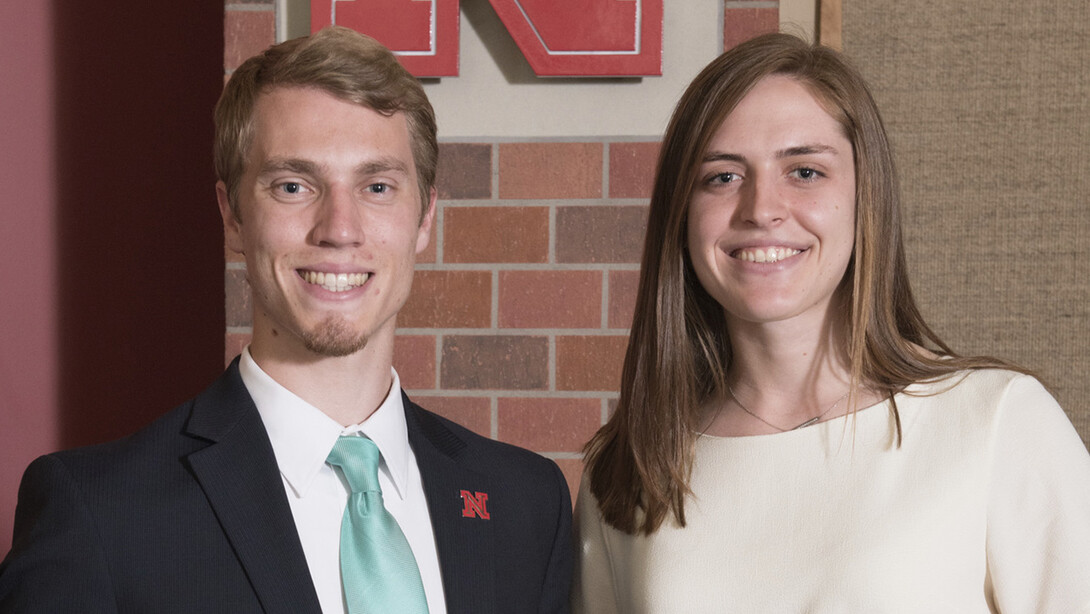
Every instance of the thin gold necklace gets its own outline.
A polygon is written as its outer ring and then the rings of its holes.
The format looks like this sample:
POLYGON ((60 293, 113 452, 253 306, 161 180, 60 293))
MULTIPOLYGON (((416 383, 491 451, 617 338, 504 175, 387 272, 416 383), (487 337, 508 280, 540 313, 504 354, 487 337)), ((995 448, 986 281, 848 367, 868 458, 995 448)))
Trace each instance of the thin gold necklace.
POLYGON ((848 393, 846 393, 838 399, 835 403, 820 414, 810 418, 795 427, 785 429, 769 422, 760 416, 750 410, 740 401, 730 385, 728 385, 728 390, 736 403, 748 414, 765 424, 781 432, 796 430, 807 427, 818 422, 835 408, 847 397, 848 393))

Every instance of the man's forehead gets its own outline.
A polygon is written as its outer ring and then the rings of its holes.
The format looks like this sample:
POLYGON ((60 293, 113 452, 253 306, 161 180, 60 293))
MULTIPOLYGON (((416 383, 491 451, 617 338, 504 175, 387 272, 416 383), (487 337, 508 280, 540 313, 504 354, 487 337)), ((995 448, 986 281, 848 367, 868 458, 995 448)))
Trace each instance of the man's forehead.
POLYGON ((293 85, 284 85, 266 86, 259 91, 254 100, 254 117, 261 110, 266 109, 282 100, 323 100, 330 104, 340 103, 352 107, 364 110, 388 118, 399 117, 406 120, 406 114, 402 110, 381 111, 359 100, 353 99, 350 95, 315 85, 293 85))
POLYGON ((369 107, 334 95, 322 89, 310 87, 281 86, 263 91, 255 102, 247 158, 257 157, 262 160, 277 158, 307 158, 294 149, 298 147, 324 155, 341 148, 373 149, 374 164, 383 164, 390 168, 402 167, 409 173, 415 168, 412 152, 412 136, 405 113, 400 111, 389 114, 377 112, 369 107))

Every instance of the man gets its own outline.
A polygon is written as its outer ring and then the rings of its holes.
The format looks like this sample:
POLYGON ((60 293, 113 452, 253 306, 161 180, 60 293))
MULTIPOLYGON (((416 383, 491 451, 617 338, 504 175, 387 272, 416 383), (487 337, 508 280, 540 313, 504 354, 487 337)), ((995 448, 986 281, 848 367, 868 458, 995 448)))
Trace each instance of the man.
POLYGON ((229 249, 245 255, 253 300, 253 338, 249 347, 208 390, 124 441, 44 456, 28 467, 21 489, 12 550, 0 567, 0 612, 283 612, 565 612, 571 566, 569 493, 556 464, 525 451, 483 438, 416 406, 403 394, 391 365, 396 315, 409 294, 415 256, 427 246, 435 214, 436 140, 434 114, 418 82, 379 43, 340 27, 270 48, 242 65, 231 78, 216 109, 217 194, 229 249))

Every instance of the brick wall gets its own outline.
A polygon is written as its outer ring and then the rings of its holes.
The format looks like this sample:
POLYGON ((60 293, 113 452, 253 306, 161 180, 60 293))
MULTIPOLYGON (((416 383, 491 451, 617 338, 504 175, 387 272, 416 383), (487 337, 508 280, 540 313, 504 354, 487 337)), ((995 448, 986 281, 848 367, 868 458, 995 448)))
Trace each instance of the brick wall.
MULTIPOLYGON (((532 449, 558 461, 575 492, 582 468, 580 449, 607 417, 616 397, 637 281, 648 199, 658 150, 657 139, 479 139, 469 142, 441 141, 437 185, 440 201, 431 245, 418 261, 413 293, 399 317, 395 366, 413 400, 486 436, 532 449)), ((227 74, 244 59, 274 42, 272 1, 257 0, 226 5, 225 32, 227 74)), ((226 360, 232 359, 244 346, 250 335, 250 302, 242 260, 227 252, 226 289, 226 360)), ((724 42, 730 47, 757 32, 777 29, 778 2, 727 1, 724 5, 724 42)))
POLYGON ((658 149, 657 142, 586 141, 570 142, 441 143, 438 183, 440 198, 434 248, 419 264, 413 294, 401 315, 395 364, 412 396, 422 404, 488 436, 527 447, 557 460, 573 485, 581 472, 580 448, 604 421, 616 396, 637 276, 646 214, 646 199, 658 149))

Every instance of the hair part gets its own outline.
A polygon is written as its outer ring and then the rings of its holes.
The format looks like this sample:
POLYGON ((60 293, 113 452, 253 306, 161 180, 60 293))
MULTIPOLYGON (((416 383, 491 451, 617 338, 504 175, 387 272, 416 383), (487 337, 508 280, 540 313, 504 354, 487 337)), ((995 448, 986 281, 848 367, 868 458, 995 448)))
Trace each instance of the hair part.
MULTIPOLYGON (((725 394, 732 353, 723 309, 702 286, 693 269, 687 245, 688 210, 704 154, 721 123, 760 80, 773 75, 789 76, 800 81, 842 127, 853 149, 856 190, 854 249, 840 291, 845 301, 847 347, 832 349, 844 352, 850 365, 852 389, 871 388, 890 400, 900 444, 901 430, 894 395, 912 383, 938 379, 967 368, 1005 367, 1025 371, 992 357, 958 357, 925 323, 912 296, 903 245, 899 188, 892 152, 879 111, 860 72, 840 53, 787 34, 766 34, 740 44, 711 62, 692 82, 677 105, 663 139, 651 199, 639 285, 616 412, 585 448, 589 484, 605 521, 622 532, 651 534, 671 515, 683 527, 701 408, 711 399, 725 394)), ((849 396, 849 406, 855 410, 855 393, 849 396)))
POLYGON ((258 98, 274 88, 287 87, 314 88, 346 101, 388 116, 400 112, 405 113, 421 199, 421 220, 426 212, 435 181, 438 153, 436 120, 433 109, 417 79, 403 67, 389 50, 374 39, 344 27, 331 26, 307 37, 301 37, 278 44, 247 60, 232 74, 215 108, 215 130, 214 159, 217 176, 226 186, 229 202, 235 217, 239 217, 238 202, 241 179, 246 170, 246 160, 254 138, 254 114, 258 98))

